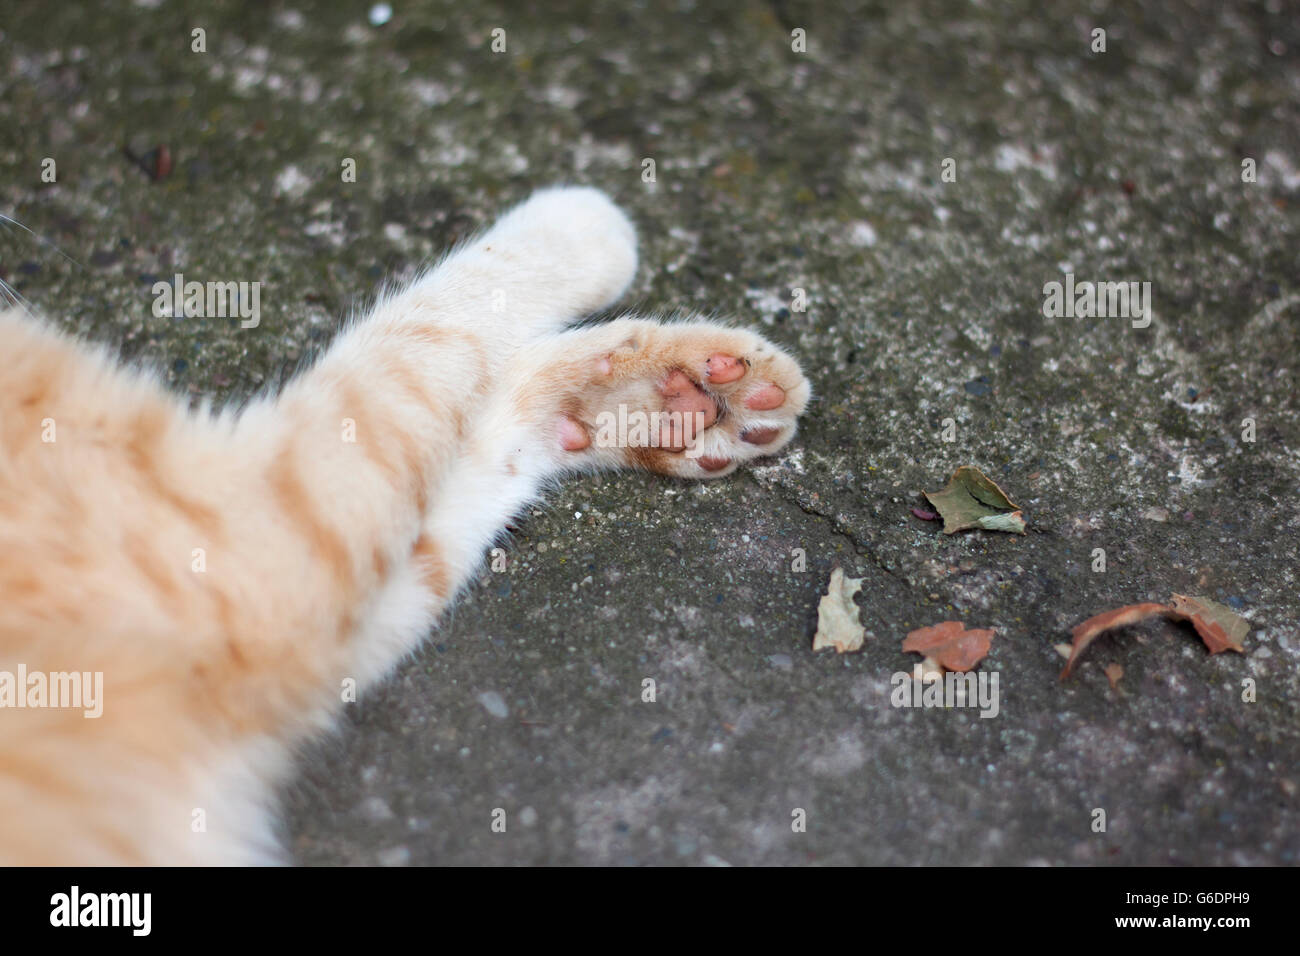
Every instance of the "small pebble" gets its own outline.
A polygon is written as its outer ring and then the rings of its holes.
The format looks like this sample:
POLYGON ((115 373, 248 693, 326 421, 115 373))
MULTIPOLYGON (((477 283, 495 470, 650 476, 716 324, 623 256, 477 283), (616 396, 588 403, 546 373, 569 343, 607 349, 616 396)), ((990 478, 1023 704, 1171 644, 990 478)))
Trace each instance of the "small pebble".
POLYGON ((488 691, 478 695, 477 700, 489 714, 500 719, 506 718, 509 713, 509 708, 500 694, 494 691, 488 691))
POLYGON ((362 813, 368 819, 374 821, 391 820, 394 816, 393 812, 387 802, 377 795, 365 799, 361 806, 362 813))
POLYGON ((793 662, 791 656, 784 654, 775 654, 769 656, 767 659, 770 665, 779 670, 788 672, 792 670, 793 666, 793 662))
POLYGON ((411 856, 409 849, 404 846, 399 846, 381 851, 377 856, 378 865, 389 867, 396 866, 404 866, 409 864, 411 856))

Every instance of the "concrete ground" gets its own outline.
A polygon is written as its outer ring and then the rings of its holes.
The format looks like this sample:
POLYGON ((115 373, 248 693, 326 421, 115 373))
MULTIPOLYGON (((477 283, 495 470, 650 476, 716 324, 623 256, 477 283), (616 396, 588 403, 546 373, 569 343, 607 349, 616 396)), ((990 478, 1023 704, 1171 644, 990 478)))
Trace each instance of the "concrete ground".
POLYGON ((706 487, 627 473, 576 481, 520 521, 501 574, 486 569, 450 619, 383 689, 350 707, 339 734, 303 754, 300 780, 286 795, 286 840, 298 863, 671 864, 1295 864, 1300 853, 1299 537, 1300 21, 1289 3, 1160 2, 678 3, 396 3, 390 22, 372 26, 365 3, 94 3, 7 3, 0 19, 0 208, 67 250, 73 265, 17 230, 0 235, 0 275, 55 320, 162 366, 176 390, 238 401, 293 368, 385 277, 408 272, 539 185, 575 181, 605 188, 640 225, 644 260, 629 301, 642 309, 723 312, 755 326, 798 353, 818 392, 794 446, 779 459, 706 487), (899 649, 907 631, 948 618, 998 630, 983 670, 1000 675, 1000 713, 890 707, 890 676, 917 660, 899 649), (1252 624, 1243 654, 1209 656, 1189 627, 1151 621, 1097 640, 1071 682, 1057 682, 1069 629, 1095 611, 1178 592, 1204 595, 1234 607, 1252 624), (965 463, 979 465, 1025 508, 1030 533, 945 535, 911 511, 965 463), (153 317, 151 284, 173 275, 262 282, 262 323, 153 317), (1044 285, 1070 272, 1079 280, 1151 282, 1154 319, 1044 317, 1044 285), (810 651, 818 598, 834 565, 860 578, 866 648, 856 656, 810 651), (173 171, 155 182, 122 151, 144 156, 164 144, 173 171), (356 183, 340 182, 343 158, 356 159, 356 183), (57 183, 40 180, 45 157, 57 160, 57 183), (1125 674, 1113 690, 1101 668, 1114 662, 1125 674), (792 51, 792 30, 806 30, 807 52, 792 51))

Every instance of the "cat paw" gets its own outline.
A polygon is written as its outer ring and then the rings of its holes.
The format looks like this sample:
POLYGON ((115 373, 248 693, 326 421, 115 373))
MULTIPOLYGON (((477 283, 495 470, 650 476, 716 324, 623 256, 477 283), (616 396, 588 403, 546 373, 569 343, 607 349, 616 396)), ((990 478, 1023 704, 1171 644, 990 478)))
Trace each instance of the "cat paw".
POLYGON ((567 367, 580 378, 554 422, 554 440, 566 455, 580 456, 583 464, 630 465, 677 477, 715 478, 727 475, 748 460, 777 452, 790 441, 812 391, 793 357, 753 332, 705 322, 663 324, 626 318, 605 326, 570 334, 600 339, 582 350, 586 369, 567 367))

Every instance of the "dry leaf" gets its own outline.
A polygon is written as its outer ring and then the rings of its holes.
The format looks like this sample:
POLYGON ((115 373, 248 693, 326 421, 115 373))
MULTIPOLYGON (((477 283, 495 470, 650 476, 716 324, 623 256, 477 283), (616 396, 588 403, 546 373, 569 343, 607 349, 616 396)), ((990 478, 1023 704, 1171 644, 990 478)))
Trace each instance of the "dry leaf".
POLYGON ((1066 665, 1060 676, 1061 681, 1068 677, 1083 650, 1101 633, 1107 630, 1132 624, 1153 616, 1161 616, 1174 620, 1190 622, 1212 655, 1228 650, 1244 652, 1241 641, 1250 631, 1249 623, 1228 608, 1209 599, 1173 594, 1168 605, 1149 603, 1127 606, 1098 614, 1072 629, 1072 649, 1066 665))
POLYGON ((977 528, 1026 534, 1025 524, 1020 510, 994 482, 973 466, 961 466, 954 472, 943 491, 923 493, 944 519, 944 534, 953 534, 962 530, 977 528))
POLYGON ((1100 633, 1110 629, 1129 625, 1153 616, 1168 614, 1170 607, 1155 603, 1144 603, 1117 608, 1094 616, 1072 629, 1072 651, 1059 679, 1063 680, 1069 676, 1079 656, 1100 633))
POLYGON ((813 644, 814 651, 833 646, 838 654, 857 651, 862 648, 865 634, 853 596, 860 591, 862 580, 845 577, 841 569, 837 567, 832 571, 826 594, 820 599, 818 609, 818 625, 813 644))
POLYGON ((1174 615, 1191 622, 1211 653, 1216 654, 1230 649, 1240 653, 1244 652, 1242 641, 1250 630, 1249 623, 1225 606, 1209 599, 1173 594, 1170 602, 1174 615))
POLYGON ((1116 689, 1117 686, 1124 673, 1123 667, 1117 663, 1111 663, 1104 668, 1103 671, 1109 682, 1112 690, 1116 689))
POLYGON ((958 621, 949 621, 910 632, 903 642, 902 651, 922 654, 928 663, 932 662, 945 670, 964 672, 971 670, 988 654, 995 631, 991 629, 985 630, 966 630, 964 624, 958 621))

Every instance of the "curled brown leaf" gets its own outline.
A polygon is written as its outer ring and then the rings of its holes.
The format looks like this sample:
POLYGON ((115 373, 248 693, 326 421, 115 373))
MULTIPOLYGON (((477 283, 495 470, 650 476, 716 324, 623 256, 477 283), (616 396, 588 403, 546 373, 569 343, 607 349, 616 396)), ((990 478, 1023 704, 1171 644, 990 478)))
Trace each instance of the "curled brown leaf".
POLYGON ((1079 656, 1097 636, 1107 630, 1132 624, 1153 616, 1166 615, 1170 609, 1166 605, 1154 603, 1143 603, 1114 609, 1094 616, 1072 629, 1072 651, 1059 679, 1064 680, 1069 676, 1079 656))
POLYGON ((1162 616, 1173 620, 1190 622, 1212 655, 1228 650, 1243 652, 1242 640, 1250 630, 1249 624, 1228 608, 1209 599, 1173 594, 1169 604, 1146 603, 1122 607, 1093 616, 1072 630, 1072 649, 1060 679, 1068 677, 1081 654, 1096 637, 1104 631, 1129 625, 1154 616, 1162 616))

